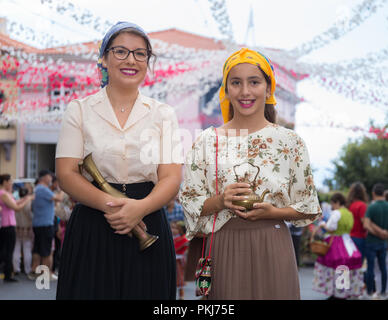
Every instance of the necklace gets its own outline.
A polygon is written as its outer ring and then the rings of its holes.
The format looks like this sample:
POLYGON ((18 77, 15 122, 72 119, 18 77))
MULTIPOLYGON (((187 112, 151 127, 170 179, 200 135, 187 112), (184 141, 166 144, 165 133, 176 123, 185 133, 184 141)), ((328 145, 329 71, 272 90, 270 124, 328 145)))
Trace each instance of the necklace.
POLYGON ((121 109, 122 114, 124 111, 125 113, 125 108, 123 106, 121 109))

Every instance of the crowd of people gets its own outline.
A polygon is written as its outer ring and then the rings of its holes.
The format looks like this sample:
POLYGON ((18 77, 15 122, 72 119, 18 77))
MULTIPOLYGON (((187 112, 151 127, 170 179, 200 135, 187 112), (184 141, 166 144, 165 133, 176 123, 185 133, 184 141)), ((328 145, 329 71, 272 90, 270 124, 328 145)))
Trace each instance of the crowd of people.
POLYGON ((30 280, 34 280, 42 273, 36 272, 38 266, 45 265, 50 271, 50 280, 56 281, 59 264, 61 247, 63 242, 65 226, 70 216, 73 204, 71 200, 59 187, 58 182, 54 174, 48 170, 42 170, 34 183, 29 182, 13 183, 13 179, 9 173, 0 175, 0 249, 0 263, 4 276, 4 282, 17 282, 19 273, 25 273, 30 280))
POLYGON ((327 253, 318 257, 315 263, 313 286, 315 290, 328 295, 330 299, 367 299, 386 300, 388 296, 386 291, 387 283, 387 265, 386 261, 388 232, 388 190, 384 190, 384 185, 380 183, 374 185, 372 191, 372 200, 369 201, 365 186, 360 182, 355 182, 350 187, 347 197, 339 192, 332 194, 330 200, 331 211, 317 223, 314 233, 320 235, 329 246, 327 253), (376 257, 381 275, 381 283, 380 290, 376 290, 375 275, 375 261, 376 257), (345 269, 346 268, 347 283, 339 284, 338 277, 345 269))

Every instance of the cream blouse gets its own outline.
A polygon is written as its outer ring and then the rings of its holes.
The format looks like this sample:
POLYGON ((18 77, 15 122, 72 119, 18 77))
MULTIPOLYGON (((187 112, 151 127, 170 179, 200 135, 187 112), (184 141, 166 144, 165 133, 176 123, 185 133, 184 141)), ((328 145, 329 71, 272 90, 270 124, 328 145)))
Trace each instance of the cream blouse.
MULTIPOLYGON (((269 202, 278 208, 290 207, 301 213, 317 215, 311 220, 304 220, 290 221, 296 226, 306 226, 321 215, 321 211, 314 183, 307 150, 304 141, 293 131, 277 125, 269 124, 264 128, 251 134, 243 136, 228 137, 224 135, 218 135, 218 182, 219 194, 228 185, 242 180, 246 174, 256 193, 261 195, 266 188, 271 192, 265 196, 264 201, 269 202)), ((216 137, 214 128, 210 127, 202 133, 194 143, 191 151, 187 155, 185 163, 185 178, 180 190, 179 197, 182 204, 187 222, 187 238, 192 239, 198 232, 209 234, 212 230, 214 215, 200 216, 205 200, 216 194, 216 171, 215 167, 216 143, 216 137)), ((214 230, 218 231, 229 219, 235 217, 234 213, 227 208, 218 213, 214 230)))
MULTIPOLYGON (((156 184, 158 180, 157 171, 159 164, 176 163, 182 163, 180 138, 173 134, 178 130, 178 122, 174 109, 170 106, 143 95, 139 92, 137 99, 123 128, 119 124, 106 92, 106 87, 94 94, 82 99, 77 99, 70 102, 65 112, 60 133, 56 151, 56 158, 63 158, 67 157, 81 159, 91 153, 96 166, 108 182, 123 184, 151 181, 156 184)), ((83 173, 90 182, 92 179, 88 174, 83 173)))

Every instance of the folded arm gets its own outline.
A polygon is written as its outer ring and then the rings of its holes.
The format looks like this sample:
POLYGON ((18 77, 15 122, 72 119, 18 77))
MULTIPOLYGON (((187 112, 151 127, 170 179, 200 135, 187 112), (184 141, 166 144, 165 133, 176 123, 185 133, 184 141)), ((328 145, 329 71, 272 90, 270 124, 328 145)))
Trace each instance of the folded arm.
POLYGON ((370 220, 370 218, 365 217, 363 220, 363 225, 366 230, 375 236, 381 239, 388 239, 388 230, 383 229, 381 228, 370 220))

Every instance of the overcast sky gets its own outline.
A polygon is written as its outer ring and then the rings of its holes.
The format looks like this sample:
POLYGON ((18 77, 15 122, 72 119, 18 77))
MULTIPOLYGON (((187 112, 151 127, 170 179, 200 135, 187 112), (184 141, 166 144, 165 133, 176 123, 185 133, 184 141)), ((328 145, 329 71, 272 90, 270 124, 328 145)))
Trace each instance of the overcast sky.
MULTIPOLYGON (((285 49, 291 49, 311 39, 329 28, 341 17, 351 14, 353 8, 363 0, 273 0, 269 1, 255 0, 226 0, 235 40, 239 43, 245 43, 249 14, 251 7, 254 14, 254 38, 249 34, 248 43, 260 46, 285 49)), ((322 187, 323 178, 330 176, 331 161, 336 158, 341 147, 350 139, 360 137, 362 133, 349 130, 333 128, 327 125, 332 123, 350 127, 358 126, 367 128, 371 119, 378 124, 388 120, 386 116, 388 112, 387 107, 374 106, 349 100, 320 87, 308 79, 298 84, 298 93, 306 101, 297 105, 296 122, 296 130, 306 142, 309 150, 317 186, 322 187)), ((78 0, 72 2, 83 8, 87 8, 95 15, 113 22, 125 20, 137 23, 149 32, 171 28, 175 28, 214 38, 222 38, 211 12, 209 2, 205 0, 168 0, 158 1, 78 0)), ((345 60, 364 57, 371 52, 376 52, 388 46, 388 0, 383 7, 361 25, 338 40, 303 57, 303 61, 332 63, 345 60)), ((13 20, 17 20, 34 29, 49 33, 65 42, 76 42, 100 39, 101 35, 88 27, 83 27, 41 5, 40 0, 0 0, 0 16, 6 16, 13 20)))

